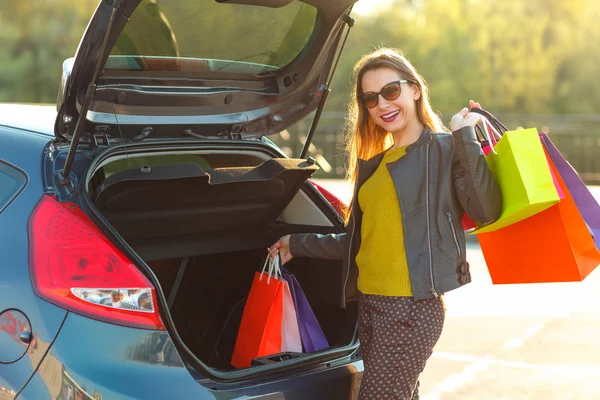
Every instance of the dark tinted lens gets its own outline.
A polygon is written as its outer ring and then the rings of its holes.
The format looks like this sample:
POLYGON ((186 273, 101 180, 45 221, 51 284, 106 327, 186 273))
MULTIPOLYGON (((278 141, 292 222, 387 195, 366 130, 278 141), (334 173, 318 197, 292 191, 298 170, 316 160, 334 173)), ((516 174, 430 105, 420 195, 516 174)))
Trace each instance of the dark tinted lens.
POLYGON ((363 93, 359 98, 361 104, 367 108, 372 108, 376 106, 378 101, 378 95, 379 94, 370 92, 368 93, 363 93))
POLYGON ((387 100, 394 100, 398 98, 401 92, 401 89, 400 82, 395 82, 387 85, 382 88, 381 93, 382 97, 386 99, 387 100))

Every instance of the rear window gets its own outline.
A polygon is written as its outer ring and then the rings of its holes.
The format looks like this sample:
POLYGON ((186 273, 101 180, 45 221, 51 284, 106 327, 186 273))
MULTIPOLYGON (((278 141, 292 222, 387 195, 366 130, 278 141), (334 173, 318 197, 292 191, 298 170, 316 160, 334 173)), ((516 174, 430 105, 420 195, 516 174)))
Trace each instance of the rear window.
POLYGON ((295 59, 308 44, 316 28, 318 12, 316 8, 300 1, 292 1, 287 5, 275 8, 263 6, 220 3, 215 0, 142 0, 119 37, 105 66, 108 69, 167 71, 178 70, 203 70, 258 74, 269 72, 285 66, 295 59))
POLYGON ((15 169, 0 161, 0 213, 6 208, 24 186, 26 182, 26 178, 25 175, 15 169))

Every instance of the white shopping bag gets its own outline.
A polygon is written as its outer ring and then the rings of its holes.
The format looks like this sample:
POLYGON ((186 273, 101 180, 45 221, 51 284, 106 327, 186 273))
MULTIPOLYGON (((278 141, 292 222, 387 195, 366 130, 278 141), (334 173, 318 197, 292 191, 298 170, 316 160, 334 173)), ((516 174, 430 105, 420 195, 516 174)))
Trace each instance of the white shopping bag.
POLYGON ((294 304, 289 287, 287 282, 284 281, 282 286, 283 292, 283 304, 282 327, 282 337, 281 352, 302 352, 302 346, 296 312, 294 304))
MULTIPOLYGON (((284 280, 282 285, 283 297, 282 333, 281 352, 302 352, 302 345, 299 328, 295 306, 288 283, 284 280)), ((279 255, 276 255, 274 260, 272 262, 277 275, 281 277, 281 272, 279 268, 279 255)))

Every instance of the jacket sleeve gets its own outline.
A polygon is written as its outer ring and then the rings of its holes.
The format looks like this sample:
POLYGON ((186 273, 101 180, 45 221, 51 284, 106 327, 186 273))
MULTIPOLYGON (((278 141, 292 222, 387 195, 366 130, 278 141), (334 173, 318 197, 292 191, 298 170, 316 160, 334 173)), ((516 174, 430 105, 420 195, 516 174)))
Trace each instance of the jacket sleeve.
POLYGON ((493 176, 485 160, 485 156, 477 139, 473 127, 468 126, 452 132, 454 143, 454 154, 453 177, 455 189, 459 200, 463 208, 472 219, 481 224, 488 224, 498 219, 502 211, 502 197, 500 189, 493 176))
POLYGON ((346 233, 334 234, 327 234, 327 235, 311 233, 307 233, 303 234, 292 234, 290 238, 290 251, 293 257, 306 257, 326 259, 343 259, 344 246, 346 238, 346 233))

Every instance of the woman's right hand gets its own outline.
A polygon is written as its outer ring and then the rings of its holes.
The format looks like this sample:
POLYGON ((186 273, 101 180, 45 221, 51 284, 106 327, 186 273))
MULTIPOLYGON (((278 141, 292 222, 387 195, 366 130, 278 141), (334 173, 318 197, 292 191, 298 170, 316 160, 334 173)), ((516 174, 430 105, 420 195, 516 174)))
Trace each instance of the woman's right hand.
MULTIPOLYGON (((470 113, 468 108, 464 107, 460 112, 453 116, 450 123, 451 127, 451 131, 456 131, 464 127, 469 126, 475 126, 481 119, 481 115, 474 113, 470 113)), ((481 108, 480 103, 470 100, 468 105, 472 108, 481 108)))
POLYGON ((290 251, 290 235, 285 235, 267 249, 272 260, 278 252, 279 253, 282 265, 286 263, 291 260, 293 256, 290 251))

